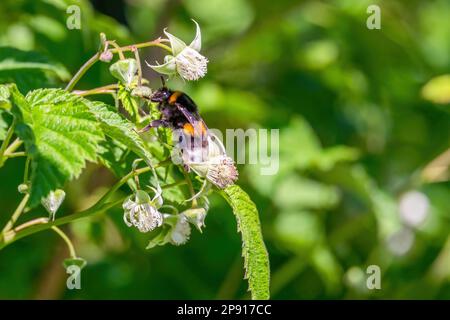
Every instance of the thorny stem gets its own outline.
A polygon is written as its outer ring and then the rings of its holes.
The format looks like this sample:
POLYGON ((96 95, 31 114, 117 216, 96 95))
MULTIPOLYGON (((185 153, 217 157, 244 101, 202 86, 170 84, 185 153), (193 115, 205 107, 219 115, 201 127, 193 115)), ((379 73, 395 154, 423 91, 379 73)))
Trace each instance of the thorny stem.
MULTIPOLYGON (((70 81, 64 90, 72 91, 76 84, 87 71, 89 69, 99 60, 101 54, 102 53, 98 52, 88 60, 78 71, 70 81)), ((163 39, 159 38, 158 39, 151 41, 128 46, 115 48, 110 50, 111 53, 122 53, 126 51, 132 51, 134 48, 137 49, 154 46, 159 47, 171 52, 171 48, 166 45, 162 44, 163 39)))
POLYGON ((66 243, 68 247, 70 253, 70 257, 73 259, 77 258, 77 257, 74 246, 70 239, 61 229, 56 226, 52 226, 51 229, 55 231, 66 243))

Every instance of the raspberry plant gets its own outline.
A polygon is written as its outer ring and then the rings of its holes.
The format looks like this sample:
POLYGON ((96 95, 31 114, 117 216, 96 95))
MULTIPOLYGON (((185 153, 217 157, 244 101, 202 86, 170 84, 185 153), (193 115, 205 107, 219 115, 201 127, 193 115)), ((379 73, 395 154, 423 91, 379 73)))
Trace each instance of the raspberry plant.
MULTIPOLYGON (((23 182, 17 189, 24 196, 0 234, 0 250, 20 239, 50 229, 58 233, 69 246, 71 257, 65 261, 66 265, 77 264, 84 267, 85 261, 76 255, 75 249, 69 238, 59 227, 79 219, 90 217, 121 205, 124 210, 124 222, 138 232, 150 232, 148 248, 166 244, 182 245, 188 241, 192 226, 201 232, 209 209, 208 196, 214 192, 219 193, 230 205, 236 217, 238 229, 242 236, 242 255, 251 293, 253 299, 269 299, 269 260, 262 237, 257 209, 246 193, 235 183, 237 172, 232 161, 223 153, 220 141, 214 142, 217 151, 207 161, 197 164, 174 162, 171 156, 176 148, 173 142, 173 131, 169 128, 154 128, 144 133, 142 129, 161 116, 161 112, 150 99, 155 90, 149 81, 143 78, 139 53, 139 48, 154 47, 168 51, 164 64, 149 65, 154 71, 172 77, 179 76, 186 80, 197 80, 206 74, 208 60, 199 53, 201 48, 201 35, 199 26, 195 23, 197 27, 195 39, 189 46, 165 30, 167 39, 159 38, 153 41, 121 47, 115 41, 107 40, 102 33, 100 50, 80 68, 65 88, 44 88, 22 93, 14 82, 0 85, 0 112, 5 121, 1 129, 0 166, 19 157, 26 157, 23 182), (68 213, 57 212, 65 196, 65 183, 80 176, 87 162, 99 163, 109 169, 117 178, 117 182, 89 208, 82 212, 68 213), (77 83, 90 67, 100 61, 110 64, 110 72, 119 82, 87 90, 74 90, 77 83), (37 219, 27 220, 25 214, 21 224, 16 223, 23 213, 40 206, 48 212, 37 219), (112 95, 116 102, 114 106, 93 99, 100 94, 112 95), (128 189, 128 196, 119 198, 118 189, 128 189), (218 157, 222 160, 219 167, 213 160, 218 157)), ((44 63, 35 67, 43 72, 58 70, 44 63)), ((21 67, 13 64, 11 68, 16 74, 6 79, 14 79, 21 67)))

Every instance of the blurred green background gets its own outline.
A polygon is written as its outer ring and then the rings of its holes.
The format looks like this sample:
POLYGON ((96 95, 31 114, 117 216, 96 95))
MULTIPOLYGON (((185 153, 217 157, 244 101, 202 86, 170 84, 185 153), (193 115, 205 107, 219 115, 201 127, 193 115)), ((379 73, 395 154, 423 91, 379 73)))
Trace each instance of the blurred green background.
MULTIPOLYGON (((445 0, 417 1, 336 0, 332 1, 254 0, 125 0, 121 1, 1 0, 0 5, 0 45, 37 53, 21 53, 24 62, 30 56, 41 61, 57 61, 60 78, 69 78, 98 48, 100 31, 123 45, 154 39, 161 35, 164 27, 187 41, 193 38, 194 26, 190 18, 196 19, 202 27, 204 42, 202 51, 210 60, 208 75, 199 82, 170 84, 189 93, 198 104, 207 123, 215 128, 280 128, 280 170, 276 176, 262 176, 257 165, 240 166, 240 183, 249 193, 259 207, 263 233, 270 256, 272 273, 271 286, 273 299, 347 299, 450 298, 450 190, 448 166, 450 162, 450 2, 445 0), (66 29, 68 4, 77 4, 81 7, 82 30, 66 29), (377 3, 381 9, 381 31, 366 28, 367 6, 377 3), (368 265, 378 265, 381 270, 381 290, 369 290, 366 286, 368 265)), ((82 290, 67 290, 65 284, 67 276, 61 262, 68 254, 60 238, 52 232, 39 233, 19 241, 0 251, 0 298, 129 299, 211 299, 248 298, 240 254, 241 244, 234 217, 222 199, 214 196, 203 235, 194 231, 189 242, 181 247, 167 245, 146 251, 147 237, 123 225, 120 207, 97 218, 75 222, 66 229, 74 240, 79 255, 87 259, 88 265, 82 272, 82 290)), ((62 212, 68 213, 85 208, 115 180, 109 172, 91 164, 80 178, 66 186, 68 195, 62 212)), ((10 160, 0 172, 0 224, 4 224, 21 198, 16 189, 23 176, 23 160, 10 160)), ((81 89, 95 87, 113 82, 106 65, 98 62, 77 86, 81 89)), ((63 86, 50 76, 44 82, 34 69, 13 78, 24 92, 42 86, 63 86)), ((4 72, 6 63, 17 50, 0 48, 0 82, 12 81, 4 72)), ((152 63, 161 56, 158 50, 143 51, 144 58, 152 63)), ((148 72, 152 87, 159 87, 159 78, 148 72)))

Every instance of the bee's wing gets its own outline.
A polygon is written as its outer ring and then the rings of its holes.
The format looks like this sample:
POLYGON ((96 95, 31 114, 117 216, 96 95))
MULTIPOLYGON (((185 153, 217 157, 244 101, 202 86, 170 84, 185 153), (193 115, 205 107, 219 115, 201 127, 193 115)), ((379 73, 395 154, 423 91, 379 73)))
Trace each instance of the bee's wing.
POLYGON ((201 117, 197 111, 191 112, 193 111, 189 111, 186 107, 179 103, 175 103, 175 105, 179 111, 181 111, 183 114, 187 119, 191 125, 195 128, 197 127, 199 122, 202 124, 205 130, 206 131, 207 131, 207 127, 204 121, 201 117))
POLYGON ((200 138, 201 143, 200 146, 203 149, 208 147, 208 141, 209 131, 204 121, 201 117, 197 111, 191 112, 186 107, 179 103, 175 103, 175 105, 179 111, 181 111, 188 121, 191 126, 190 130, 187 131, 191 139, 196 139, 200 138))

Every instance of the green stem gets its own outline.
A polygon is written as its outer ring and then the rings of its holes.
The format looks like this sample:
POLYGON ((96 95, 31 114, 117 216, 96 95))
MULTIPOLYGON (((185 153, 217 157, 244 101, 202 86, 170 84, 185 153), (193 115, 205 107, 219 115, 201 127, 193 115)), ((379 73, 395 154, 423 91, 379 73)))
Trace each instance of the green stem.
POLYGON ((117 50, 119 57, 120 60, 124 60, 125 58, 125 57, 121 48, 115 41, 107 41, 107 43, 111 45, 117 50))
POLYGON ((74 88, 76 84, 87 71, 90 67, 92 67, 99 59, 100 55, 101 54, 97 52, 94 56, 89 59, 78 71, 70 81, 66 87, 65 90, 70 91, 74 88))
POLYGON ((70 239, 69 238, 61 229, 56 226, 52 226, 51 229, 55 231, 66 243, 68 247, 70 253, 70 257, 73 259, 76 259, 77 257, 74 246, 70 239))
MULTIPOLYGON (((111 188, 99 201, 90 208, 86 210, 56 219, 56 220, 46 223, 47 220, 43 220, 43 218, 39 218, 25 223, 12 230, 8 229, 9 230, 3 230, 0 236, 0 249, 1 249, 17 240, 40 231, 46 230, 52 227, 62 225, 89 216, 101 213, 121 203, 125 200, 125 197, 115 202, 107 202, 111 195, 115 192, 131 178, 135 175, 139 175, 151 171, 151 167, 146 167, 132 171, 122 178, 114 185, 111 188)), ((165 165, 164 161, 155 166, 157 167, 165 165)), ((178 184, 164 186, 165 188, 169 188, 178 184)), ((24 197, 29 198, 28 194, 24 197)))
POLYGON ((3 166, 4 163, 6 159, 5 159, 4 155, 5 153, 10 140, 11 139, 15 129, 16 121, 14 118, 13 121, 11 125, 8 129, 6 136, 0 148, 0 167, 3 166))
POLYGON ((88 95, 112 93, 116 91, 117 88, 118 90, 118 84, 111 84, 109 85, 108 85, 92 89, 88 90, 81 90, 73 91, 73 93, 82 96, 88 96, 88 95))
POLYGON ((6 158, 11 158, 20 157, 27 156, 26 152, 17 152, 13 153, 5 153, 4 156, 6 158))
POLYGON ((23 141, 18 138, 16 138, 7 148, 4 153, 5 154, 10 154, 16 151, 23 143, 23 141))
POLYGON ((132 51, 134 52, 136 61, 137 62, 138 74, 138 86, 141 86, 142 82, 142 67, 141 65, 139 53, 137 48, 135 47, 133 47, 132 51))
POLYGON ((111 187, 99 201, 99 203, 101 203, 107 201, 110 196, 114 193, 131 178, 136 175, 139 175, 150 171, 151 169, 150 167, 147 167, 135 170, 134 170, 129 173, 123 177, 115 184, 111 187))
POLYGON ((123 202, 125 198, 112 202, 110 202, 100 205, 98 203, 94 205, 90 208, 86 210, 66 216, 62 217, 50 222, 46 223, 42 223, 42 218, 35 219, 40 223, 33 223, 33 220, 25 223, 28 226, 25 228, 20 225, 16 228, 7 232, 3 232, 2 235, 3 235, 0 239, 0 249, 22 238, 33 234, 42 231, 47 230, 54 226, 63 225, 79 219, 98 214, 110 209, 123 202))
POLYGON ((8 222, 5 226, 2 231, 2 234, 4 234, 10 230, 18 219, 22 213, 29 199, 29 194, 26 194, 18 206, 8 222))
POLYGON ((29 170, 31 161, 31 157, 28 156, 25 163, 24 174, 24 178, 23 183, 28 183, 29 175, 29 170))
MULTIPOLYGON (((161 43, 163 39, 158 39, 152 41, 140 43, 133 45, 126 46, 121 48, 122 51, 132 51, 134 47, 135 48, 137 49, 144 48, 154 46, 159 47, 171 53, 172 53, 172 51, 170 47, 161 43)), ((111 50, 112 54, 113 53, 117 52, 116 49, 111 50)))
MULTIPOLYGON (((97 52, 94 56, 89 59, 78 71, 70 81, 64 90, 72 91, 76 84, 87 71, 99 60, 101 53, 97 52)), ((170 47, 161 43, 162 39, 155 39, 157 40, 137 44, 128 46, 115 48, 110 50, 111 53, 116 53, 128 51, 132 51, 134 48, 138 49, 140 48, 151 47, 153 46, 162 48, 168 51, 168 52, 172 52, 170 47)))
MULTIPOLYGON (((196 194, 192 184, 192 182, 189 177, 188 173, 184 170, 183 169, 183 174, 188 187, 191 194, 191 197, 194 197, 195 195, 196 194)), ((192 199, 192 207, 197 207, 197 199, 193 198, 195 199, 192 199)))

